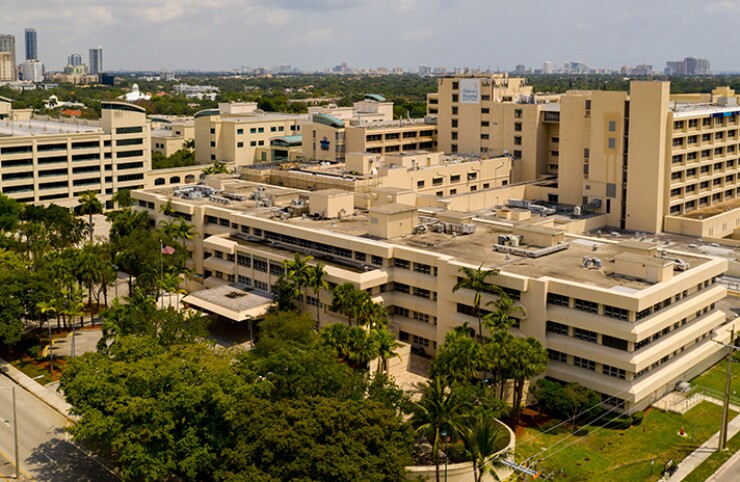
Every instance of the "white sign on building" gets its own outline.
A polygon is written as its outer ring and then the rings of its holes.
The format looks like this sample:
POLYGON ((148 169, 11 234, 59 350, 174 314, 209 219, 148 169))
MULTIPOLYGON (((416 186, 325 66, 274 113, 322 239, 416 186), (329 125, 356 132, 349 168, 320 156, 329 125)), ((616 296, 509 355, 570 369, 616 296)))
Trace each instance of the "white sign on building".
POLYGON ((460 104, 480 104, 480 83, 479 79, 460 79, 460 104))

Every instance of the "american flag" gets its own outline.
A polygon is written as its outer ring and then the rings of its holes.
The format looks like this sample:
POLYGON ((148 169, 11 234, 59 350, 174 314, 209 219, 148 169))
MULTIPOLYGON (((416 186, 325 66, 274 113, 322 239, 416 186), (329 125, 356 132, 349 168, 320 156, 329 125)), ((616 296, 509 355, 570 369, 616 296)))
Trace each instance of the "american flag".
POLYGON ((161 253, 166 255, 170 255, 174 254, 175 250, 173 247, 166 245, 162 243, 161 246, 161 253))

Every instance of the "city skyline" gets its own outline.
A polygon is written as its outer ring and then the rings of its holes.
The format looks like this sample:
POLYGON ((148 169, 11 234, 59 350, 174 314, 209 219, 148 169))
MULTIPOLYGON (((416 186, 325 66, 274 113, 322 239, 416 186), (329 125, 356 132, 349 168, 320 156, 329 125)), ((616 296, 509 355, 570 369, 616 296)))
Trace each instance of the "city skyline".
POLYGON ((595 7, 591 1, 569 0, 556 4, 532 0, 503 5, 477 0, 396 0, 338 0, 214 0, 209 2, 154 0, 119 3, 112 0, 66 1, 64 11, 57 11, 54 0, 39 0, 32 10, 22 0, 10 0, 0 13, 4 31, 21 39, 25 28, 34 28, 45 40, 41 61, 51 70, 62 70, 70 53, 102 45, 106 51, 106 67, 110 70, 232 70, 244 65, 254 66, 288 64, 305 71, 322 70, 342 62, 358 67, 378 67, 415 69, 420 65, 512 70, 519 64, 538 69, 547 59, 559 68, 567 61, 579 61, 593 67, 617 69, 623 65, 651 64, 660 72, 668 61, 688 57, 709 58, 714 72, 740 70, 740 66, 730 51, 716 46, 735 43, 740 35, 731 25, 735 14, 740 13, 740 1, 659 0, 645 4, 633 0, 595 7), (687 36, 686 31, 712 31, 713 35, 687 36), (476 33, 466 37, 460 31, 476 33))

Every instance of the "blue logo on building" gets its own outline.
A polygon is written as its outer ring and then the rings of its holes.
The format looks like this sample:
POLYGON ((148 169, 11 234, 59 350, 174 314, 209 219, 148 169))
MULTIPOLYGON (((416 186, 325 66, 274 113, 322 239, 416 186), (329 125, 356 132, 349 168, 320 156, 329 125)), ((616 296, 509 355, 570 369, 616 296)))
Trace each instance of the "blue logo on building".
POLYGON ((323 137, 320 141, 320 146, 321 150, 326 151, 328 151, 330 147, 330 143, 327 137, 323 137))

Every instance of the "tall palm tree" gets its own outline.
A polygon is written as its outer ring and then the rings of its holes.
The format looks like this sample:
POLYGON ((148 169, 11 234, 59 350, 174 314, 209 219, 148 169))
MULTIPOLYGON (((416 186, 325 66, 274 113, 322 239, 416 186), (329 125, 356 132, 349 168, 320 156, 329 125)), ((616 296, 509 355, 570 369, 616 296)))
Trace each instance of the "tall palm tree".
POLYGON ((308 286, 311 266, 307 262, 313 260, 313 256, 301 256, 301 254, 296 252, 293 259, 287 259, 282 262, 284 272, 283 276, 288 283, 293 286, 301 299, 299 303, 303 302, 302 290, 307 286, 308 286))
POLYGON ((484 474, 488 473, 492 475, 495 480, 499 480, 494 468, 490 466, 494 461, 486 461, 490 456, 500 449, 502 435, 505 433, 499 421, 494 418, 493 414, 486 410, 478 410, 477 413, 463 419, 460 435, 467 451, 471 455, 473 466, 474 478, 474 482, 480 482, 484 474))
POLYGON ((320 291, 329 289, 329 283, 324 279, 326 272, 324 269, 324 264, 320 260, 317 264, 309 267, 307 273, 308 276, 307 281, 307 287, 312 288, 316 302, 316 325, 317 329, 320 328, 320 291))
POLYGON ((356 307, 358 303, 359 291, 352 283, 347 282, 339 285, 333 290, 332 299, 331 310, 344 315, 348 317, 348 325, 352 327, 352 319, 357 311, 356 307))
POLYGON ((98 198, 96 191, 86 191, 80 195, 78 199, 79 203, 79 214, 87 214, 89 217, 89 221, 88 225, 89 229, 90 242, 93 242, 93 222, 92 215, 103 212, 103 205, 98 198))
POLYGON ((418 387, 422 394, 420 400, 414 403, 412 421, 418 435, 423 435, 432 445, 432 452, 435 463, 436 482, 440 482, 439 457, 441 434, 443 430, 451 435, 461 433, 460 418, 465 407, 465 403, 454 388, 446 386, 441 378, 435 378, 424 383, 420 383, 418 387))
POLYGON ((507 368, 510 378, 514 380, 514 393, 512 417, 514 424, 518 423, 518 418, 521 411, 521 406, 523 399, 523 392, 526 381, 542 372, 547 368, 548 360, 548 355, 546 350, 539 341, 532 337, 524 339, 520 338, 515 338, 508 350, 507 368))
POLYGON ((513 326, 517 319, 511 315, 518 313, 522 318, 526 317, 526 311, 521 305, 516 305, 514 300, 504 291, 497 287, 495 289, 499 297, 498 299, 488 302, 486 306, 493 306, 495 310, 483 317, 483 324, 492 332, 498 330, 507 330, 513 326))
POLYGON ((395 356, 401 358, 399 354, 395 351, 400 345, 391 333, 384 328, 371 331, 370 336, 374 339, 378 352, 378 357, 380 358, 379 371, 381 373, 388 373, 388 364, 387 362, 390 357, 395 356))
POLYGON ((134 201, 131 195, 131 189, 120 189, 114 193, 112 197, 112 201, 117 204, 119 208, 126 209, 131 207, 134 205, 134 201))
POLYGON ((474 291, 474 309, 476 314, 478 325, 479 338, 482 340, 482 321, 480 307, 481 299, 483 293, 488 292, 492 290, 492 285, 486 281, 489 276, 497 275, 500 272, 496 269, 484 269, 482 264, 476 269, 463 266, 458 270, 464 275, 454 286, 452 291, 455 292, 461 289, 468 289, 474 291))

